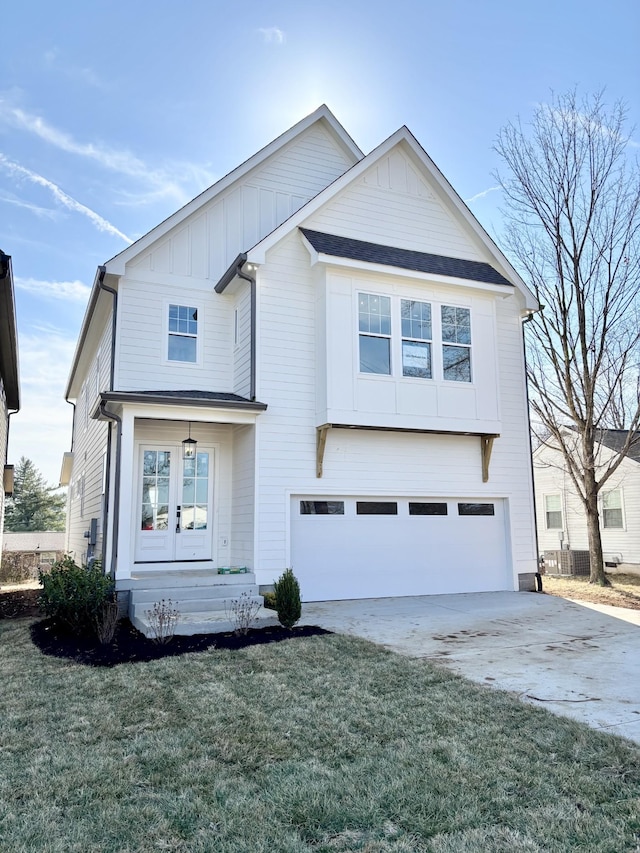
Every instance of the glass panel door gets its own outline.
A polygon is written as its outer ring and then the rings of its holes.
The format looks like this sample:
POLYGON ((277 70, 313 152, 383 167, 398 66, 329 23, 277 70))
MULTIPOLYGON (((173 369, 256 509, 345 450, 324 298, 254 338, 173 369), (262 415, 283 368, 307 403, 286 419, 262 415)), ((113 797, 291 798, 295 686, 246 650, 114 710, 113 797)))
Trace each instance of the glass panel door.
POLYGON ((169 525, 169 500, 171 465, 171 451, 143 450, 143 477, 141 515, 141 530, 167 530, 169 525))
POLYGON ((209 454, 205 452, 197 452, 196 458, 183 461, 181 524, 182 530, 206 530, 208 526, 209 506, 209 454))

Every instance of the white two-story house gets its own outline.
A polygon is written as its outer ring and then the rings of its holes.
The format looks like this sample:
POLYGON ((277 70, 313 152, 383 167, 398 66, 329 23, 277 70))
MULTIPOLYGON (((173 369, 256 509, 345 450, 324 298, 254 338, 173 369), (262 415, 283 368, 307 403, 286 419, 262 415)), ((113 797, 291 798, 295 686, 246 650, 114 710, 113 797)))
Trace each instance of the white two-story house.
POLYGON ((214 577, 223 566, 247 566, 258 585, 268 585, 292 565, 306 601, 532 588, 537 567, 521 320, 538 307, 532 294, 405 126, 365 156, 324 105, 121 253, 98 268, 65 395, 75 404, 73 451, 65 458, 64 475, 70 482, 68 548, 79 559, 98 553, 122 590, 152 577, 196 570, 214 577))

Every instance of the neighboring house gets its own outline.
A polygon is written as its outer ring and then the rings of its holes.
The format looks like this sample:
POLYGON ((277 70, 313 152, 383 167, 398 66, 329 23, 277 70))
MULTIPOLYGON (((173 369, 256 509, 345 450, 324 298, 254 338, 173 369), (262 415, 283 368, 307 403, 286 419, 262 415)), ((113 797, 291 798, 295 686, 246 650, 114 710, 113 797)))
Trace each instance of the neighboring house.
POLYGON ((299 579, 304 600, 315 600, 533 588, 537 566, 521 319, 537 309, 535 298, 405 126, 365 157, 324 105, 97 270, 65 396, 75 403, 73 452, 64 459, 63 479, 69 482, 68 549, 81 559, 92 541, 122 590, 150 580, 159 588, 164 572, 171 588, 177 571, 247 566, 259 585, 269 585, 290 565, 299 579), (187 440, 197 441, 196 452, 183 453, 187 440))
POLYGON ((2 549, 2 540, 4 521, 4 498, 13 493, 13 466, 8 464, 9 419, 12 414, 20 409, 20 396, 18 358, 17 329, 15 307, 14 286, 11 257, 0 251, 0 448, 3 470, 3 483, 0 489, 0 560, 2 549))
POLYGON ((39 569, 44 569, 50 566, 56 560, 62 559, 64 555, 65 532, 45 531, 32 532, 5 533, 3 544, 3 560, 0 569, 0 582, 11 582, 37 578, 39 569))
MULTIPOLYGON (((541 444, 533 454, 539 553, 560 548, 588 551, 588 536, 586 516, 581 500, 566 468, 561 452, 551 444, 541 444)), ((640 447, 640 443, 633 443, 628 455, 604 486, 599 496, 599 513, 604 559, 609 569, 640 572, 640 447)), ((599 432, 597 461, 605 462, 624 445, 628 431, 606 429, 599 432)))

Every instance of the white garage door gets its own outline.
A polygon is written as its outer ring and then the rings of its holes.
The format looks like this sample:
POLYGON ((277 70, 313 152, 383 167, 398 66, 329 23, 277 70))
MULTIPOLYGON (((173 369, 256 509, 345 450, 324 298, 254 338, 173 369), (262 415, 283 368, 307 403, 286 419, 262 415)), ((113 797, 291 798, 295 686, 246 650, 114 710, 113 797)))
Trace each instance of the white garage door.
POLYGON ((507 544, 504 500, 380 498, 293 496, 291 511, 291 565, 300 582, 304 601, 506 590, 514 589, 507 544))

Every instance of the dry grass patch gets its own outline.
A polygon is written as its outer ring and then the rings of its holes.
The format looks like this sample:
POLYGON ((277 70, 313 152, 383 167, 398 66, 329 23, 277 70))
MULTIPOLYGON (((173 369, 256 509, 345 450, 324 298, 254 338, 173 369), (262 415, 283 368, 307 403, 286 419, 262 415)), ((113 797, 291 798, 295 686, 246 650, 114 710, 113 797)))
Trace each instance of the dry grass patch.
POLYGON ((543 575, 543 584, 544 592, 560 597, 594 603, 640 610, 640 576, 629 574, 608 573, 607 577, 611 583, 611 587, 603 587, 589 583, 588 577, 554 577, 547 575, 543 575))
POLYGON ((3 853, 144 853, 166 850, 178 853, 484 853, 559 853, 576 849, 599 853, 635 851, 640 843, 640 751, 628 742, 519 703, 507 694, 481 688, 423 661, 400 657, 366 642, 333 634, 232 651, 216 650, 108 669, 96 669, 41 655, 29 640, 29 620, 0 623, 0 718, 2 722, 0 793, 0 836, 3 853))

